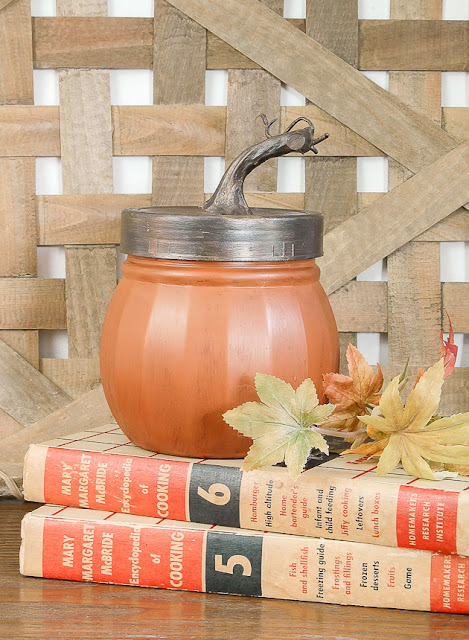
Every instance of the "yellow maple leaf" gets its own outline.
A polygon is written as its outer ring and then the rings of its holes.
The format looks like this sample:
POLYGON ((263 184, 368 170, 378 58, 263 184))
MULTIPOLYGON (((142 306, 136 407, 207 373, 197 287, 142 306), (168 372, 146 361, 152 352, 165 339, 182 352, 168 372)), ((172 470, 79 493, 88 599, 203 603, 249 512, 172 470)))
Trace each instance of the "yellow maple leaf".
POLYGON ((367 425, 368 436, 374 441, 344 452, 368 456, 379 456, 377 475, 384 475, 392 471, 400 461, 407 473, 419 478, 436 479, 428 461, 456 465, 469 465, 469 446, 465 444, 469 437, 469 413, 459 414, 444 418, 432 419, 438 408, 444 376, 444 360, 442 359, 424 373, 410 394, 404 406, 399 393, 399 376, 393 379, 382 394, 379 405, 381 416, 358 416, 359 420, 367 425))

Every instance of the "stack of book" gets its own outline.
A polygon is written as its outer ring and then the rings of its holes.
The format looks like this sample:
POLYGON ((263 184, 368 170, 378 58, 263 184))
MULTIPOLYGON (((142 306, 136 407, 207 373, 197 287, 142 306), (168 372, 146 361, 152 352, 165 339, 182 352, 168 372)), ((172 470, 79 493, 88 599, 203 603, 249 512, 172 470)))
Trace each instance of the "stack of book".
POLYGON ((378 479, 373 462, 353 456, 323 458, 293 482, 284 467, 277 466, 247 473, 240 471, 241 461, 178 458, 146 451, 131 444, 115 423, 110 425, 30 447, 25 461, 24 486, 26 500, 49 503, 26 515, 22 523, 21 572, 25 575, 74 580, 357 605, 463 613, 469 613, 469 526, 469 480, 458 476, 438 483, 413 479, 400 470, 378 479))

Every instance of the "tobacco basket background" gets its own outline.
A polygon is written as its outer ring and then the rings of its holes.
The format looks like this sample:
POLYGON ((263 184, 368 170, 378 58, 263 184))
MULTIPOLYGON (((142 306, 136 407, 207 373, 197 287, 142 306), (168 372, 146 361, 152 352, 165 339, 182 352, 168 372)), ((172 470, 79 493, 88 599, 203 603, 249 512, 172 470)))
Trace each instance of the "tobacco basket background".
MULTIPOLYGON (((358 20, 358 0, 306 0, 306 18, 284 19, 282 0, 155 0, 154 17, 108 17, 129 3, 100 0, 57 0, 56 17, 31 17, 30 0, 0 0, 0 383, 0 468, 18 477, 21 473, 21 461, 28 444, 110 420, 99 382, 99 337, 105 310, 117 282, 120 209, 130 205, 201 205, 223 168, 241 149, 264 136, 260 112, 279 119, 272 130, 274 134, 300 115, 311 117, 319 134, 327 130, 332 136, 320 146, 320 157, 306 157, 304 186, 292 186, 287 177, 301 173, 302 159, 289 158, 260 167, 246 182, 250 205, 316 209, 325 215, 325 257, 321 260, 322 280, 334 308, 343 347, 364 334, 387 336, 387 378, 401 371, 409 354, 412 367, 431 365, 438 357, 439 331, 448 329, 444 308, 449 312, 457 334, 469 334, 469 284, 466 272, 441 283, 440 255, 463 253, 469 234, 469 170, 469 94, 462 106, 442 107, 442 84, 468 83, 469 20, 444 20, 442 0, 390 0, 390 20, 358 20), (388 164, 388 194, 357 190, 357 162, 360 176, 369 162, 388 164), (122 104, 116 70, 129 69, 126 82, 148 87, 146 101, 151 102, 149 70, 153 69, 153 104, 139 104, 141 93, 131 98, 138 104, 122 104), (227 104, 211 93, 213 76, 205 72, 227 71, 227 104), (47 266, 55 253, 50 247, 65 247, 65 273, 61 278, 47 266), (42 104, 42 91, 49 81, 58 94, 58 105, 42 104), (356 69, 391 73, 372 76, 390 91, 383 92, 356 69), (151 180, 151 194, 134 190, 151 180)), ((468 336, 458 335, 460 365, 444 385, 443 412, 469 411, 468 336)), ((33 1, 33 12, 42 11, 47 3, 33 1)), ((463 12, 466 0, 456 3, 463 12)))

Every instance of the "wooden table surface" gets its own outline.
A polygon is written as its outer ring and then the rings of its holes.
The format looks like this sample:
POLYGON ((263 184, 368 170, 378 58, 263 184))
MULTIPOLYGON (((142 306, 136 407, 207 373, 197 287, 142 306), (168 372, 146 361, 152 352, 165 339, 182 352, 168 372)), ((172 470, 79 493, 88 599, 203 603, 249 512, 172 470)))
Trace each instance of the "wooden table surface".
POLYGON ((199 640, 221 639, 248 640, 302 639, 309 640, 424 640, 467 640, 469 636, 469 616, 390 610, 254 598, 72 582, 23 577, 18 573, 18 551, 20 543, 20 523, 22 515, 38 506, 31 503, 23 503, 10 499, 0 499, 0 638, 68 639, 141 638, 199 640))

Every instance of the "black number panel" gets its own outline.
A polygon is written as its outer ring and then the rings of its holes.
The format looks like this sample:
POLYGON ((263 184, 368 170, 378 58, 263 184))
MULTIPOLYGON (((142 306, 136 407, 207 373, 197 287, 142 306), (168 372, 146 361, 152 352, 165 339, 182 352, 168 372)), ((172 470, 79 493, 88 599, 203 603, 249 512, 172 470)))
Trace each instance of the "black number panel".
POLYGON ((206 591, 209 592, 256 596, 262 596, 261 575, 263 537, 224 532, 213 532, 209 531, 207 535, 206 562, 206 591))
POLYGON ((239 506, 242 472, 237 468, 213 465, 193 464, 189 489, 189 519, 194 522, 215 524, 240 528, 239 506))

